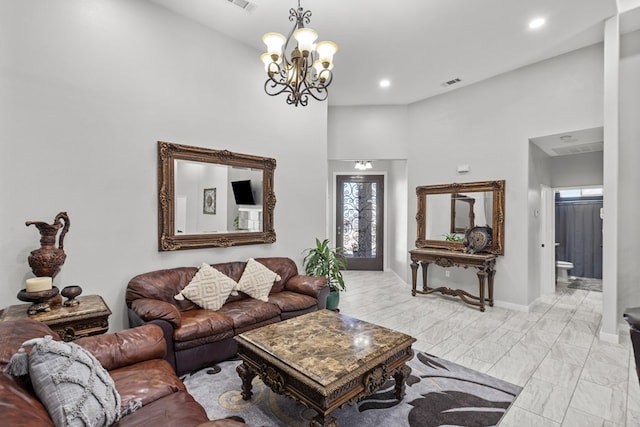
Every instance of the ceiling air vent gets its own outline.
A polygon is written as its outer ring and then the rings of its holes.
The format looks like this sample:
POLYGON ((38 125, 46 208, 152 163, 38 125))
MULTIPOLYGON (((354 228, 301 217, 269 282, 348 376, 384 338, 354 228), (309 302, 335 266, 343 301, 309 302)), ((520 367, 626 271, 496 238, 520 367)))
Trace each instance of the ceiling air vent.
POLYGON ((458 83, 461 82, 461 79, 457 78, 450 80, 441 84, 444 87, 448 87, 458 83))
POLYGON ((592 143, 582 144, 577 145, 557 147, 552 148, 552 151, 559 155, 567 155, 585 153, 592 152, 603 151, 603 142, 596 142, 592 143))
POLYGON ((233 4, 248 12, 252 11, 256 8, 256 4, 245 0, 227 0, 228 2, 233 4))

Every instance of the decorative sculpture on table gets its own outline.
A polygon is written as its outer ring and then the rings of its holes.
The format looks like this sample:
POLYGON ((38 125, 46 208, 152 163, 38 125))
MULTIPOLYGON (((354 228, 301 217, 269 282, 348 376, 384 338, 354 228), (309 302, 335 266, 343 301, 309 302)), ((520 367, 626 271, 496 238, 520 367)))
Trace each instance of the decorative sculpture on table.
POLYGON ((64 237, 68 231, 71 222, 66 212, 60 212, 55 218, 52 224, 40 221, 27 221, 25 226, 34 225, 39 229, 41 237, 40 241, 41 247, 32 251, 28 258, 29 265, 36 277, 26 280, 26 288, 19 291, 17 298, 23 301, 33 303, 27 310, 29 315, 50 311, 50 304, 61 304, 61 299, 58 288, 52 285, 53 278, 59 273, 60 269, 66 258, 63 248, 64 237), (56 248, 56 238, 60 229, 62 230, 56 248))
POLYGON ((61 295, 68 299, 64 302, 64 306, 69 307, 77 305, 81 302, 75 298, 82 293, 82 288, 77 285, 72 285, 62 288, 61 295))
POLYGON ((54 277, 59 273, 60 269, 66 258, 63 248, 63 241, 70 225, 70 221, 66 212, 60 212, 55 218, 51 225, 41 221, 27 221, 25 226, 34 225, 38 228, 41 235, 40 243, 41 247, 32 251, 28 259, 29 264, 36 277, 54 277), (58 231, 62 228, 58 242, 58 246, 56 249, 56 238, 58 231))

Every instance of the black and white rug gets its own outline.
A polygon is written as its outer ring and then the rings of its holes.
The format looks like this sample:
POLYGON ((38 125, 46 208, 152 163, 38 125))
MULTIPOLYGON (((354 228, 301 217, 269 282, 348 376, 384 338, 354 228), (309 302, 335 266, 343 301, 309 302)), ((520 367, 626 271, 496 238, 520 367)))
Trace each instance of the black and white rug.
POLYGON ((570 278, 568 287, 574 289, 580 289, 590 291, 602 292, 602 280, 600 279, 580 277, 573 277, 570 278))
MULTIPOLYGON (((413 370, 407 382, 405 399, 398 401, 394 396, 394 382, 390 381, 378 392, 353 406, 346 406, 333 412, 333 416, 337 418, 339 425, 351 427, 362 426, 492 426, 497 424, 520 391, 521 387, 425 353, 416 352, 415 357, 407 363, 413 370)), ((244 418, 248 424, 254 427, 307 427, 315 412, 296 402, 273 392, 256 377, 253 383, 253 398, 249 401, 243 401, 241 395, 241 381, 235 369, 240 360, 219 363, 220 372, 212 375, 204 369, 183 377, 184 384, 197 401, 205 407, 209 418, 214 419, 235 415, 244 418)))

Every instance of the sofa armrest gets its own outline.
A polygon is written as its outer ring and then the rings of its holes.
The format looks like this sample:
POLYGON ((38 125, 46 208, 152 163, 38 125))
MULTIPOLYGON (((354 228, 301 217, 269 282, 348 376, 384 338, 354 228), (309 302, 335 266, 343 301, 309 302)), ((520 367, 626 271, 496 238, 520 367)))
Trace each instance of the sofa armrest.
POLYGON ((111 370, 148 360, 164 358, 166 351, 166 344, 163 332, 159 326, 150 324, 109 334, 91 336, 78 339, 73 342, 92 353, 105 369, 111 370))
POLYGON ((300 275, 296 275, 289 279, 285 285, 286 290, 318 298, 321 292, 324 288, 328 287, 326 278, 322 277, 300 275))
POLYGON ((137 314, 140 318, 146 322, 158 319, 167 321, 172 324, 174 328, 179 328, 181 325, 181 314, 177 307, 169 303, 158 300, 146 298, 142 298, 132 301, 131 306, 131 310, 137 314))

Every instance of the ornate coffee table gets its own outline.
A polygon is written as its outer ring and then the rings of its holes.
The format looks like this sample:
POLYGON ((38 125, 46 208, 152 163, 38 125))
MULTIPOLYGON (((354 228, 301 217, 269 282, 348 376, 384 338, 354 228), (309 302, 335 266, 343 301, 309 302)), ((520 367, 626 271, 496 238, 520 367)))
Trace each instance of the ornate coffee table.
POLYGON ((236 369, 242 381, 242 395, 244 400, 252 399, 252 380, 256 375, 275 392, 294 399, 319 413, 312 421, 310 426, 338 426, 337 420, 330 415, 334 410, 347 404, 352 404, 376 391, 392 376, 395 380, 395 393, 397 400, 405 396, 405 381, 412 370, 405 364, 414 356, 411 346, 415 339, 408 335, 327 310, 321 310, 243 333, 235 337, 238 344, 238 356, 244 361, 236 369))

